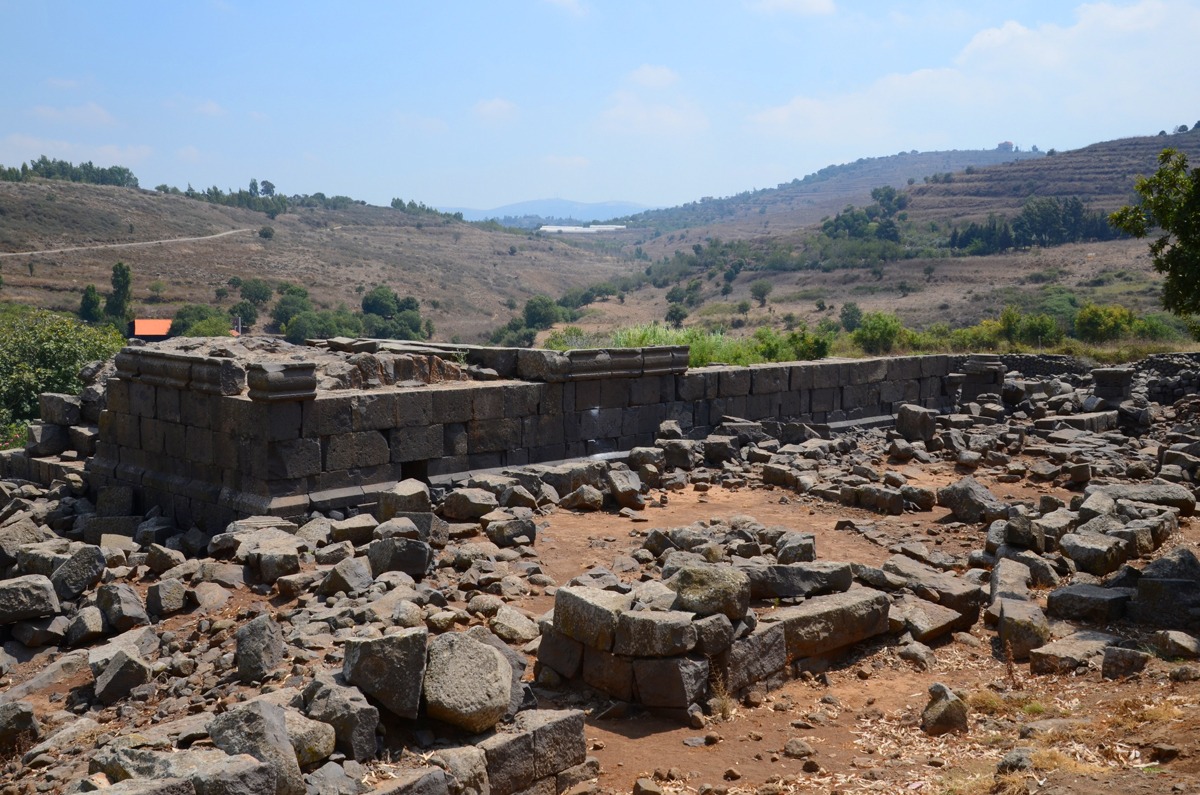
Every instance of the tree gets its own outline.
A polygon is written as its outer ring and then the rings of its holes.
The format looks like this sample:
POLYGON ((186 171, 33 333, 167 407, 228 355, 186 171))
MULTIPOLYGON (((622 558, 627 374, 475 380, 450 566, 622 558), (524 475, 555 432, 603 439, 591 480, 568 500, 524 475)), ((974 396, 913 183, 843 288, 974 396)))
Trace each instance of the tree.
POLYGON ((95 323, 99 321, 103 318, 103 314, 100 295, 95 285, 88 284, 85 288, 81 298, 80 307, 78 314, 81 320, 90 323, 95 323))
POLYGON ((666 315, 666 320, 672 327, 677 329, 682 327, 683 321, 687 318, 688 313, 681 303, 672 303, 668 309, 666 315))
POLYGON ((526 302, 523 312, 525 326, 532 329, 544 329, 549 328, 560 319, 559 307, 550 297, 543 295, 536 295, 526 302))
POLYGON ((313 305, 307 296, 292 293, 288 293, 280 297, 271 313, 272 320, 281 328, 285 327, 296 315, 313 310, 313 305))
POLYGON ((398 297, 391 289, 383 285, 379 285, 363 295, 361 306, 363 314, 377 315, 383 317, 392 317, 400 311, 398 297))
POLYGON ((233 305, 229 310, 229 317, 236 323, 240 317, 243 330, 256 324, 258 319, 258 309, 256 304, 248 300, 244 300, 233 305))
POLYGON ((1179 316, 1200 313, 1200 168, 1189 169, 1186 155, 1168 147, 1158 157, 1159 169, 1150 177, 1139 177, 1134 188, 1140 199, 1139 204, 1122 207, 1108 218, 1110 223, 1119 230, 1138 238, 1146 237, 1155 227, 1162 232, 1150 244, 1149 248, 1155 268, 1165 275, 1162 302, 1167 310, 1179 316))
POLYGON ((248 301, 256 306, 263 306, 270 300, 274 293, 270 284, 264 280, 260 279, 248 279, 240 282, 240 296, 246 301, 248 301))
POLYGON ((260 187, 258 182, 256 178, 251 178, 249 185, 249 192, 252 197, 258 197, 260 194, 260 187))
POLYGON ((270 225, 265 225, 261 227, 258 233, 259 237, 265 239, 271 239, 274 237, 275 231, 270 225))
POLYGON ((122 323, 127 321, 131 313, 130 303, 132 294, 132 276, 130 268, 120 261, 113 266, 111 280, 112 290, 107 299, 105 306, 105 314, 111 318, 122 323))
POLYGON ((223 327, 222 335, 227 335, 229 331, 229 320, 225 314, 210 306, 197 304, 185 304, 176 311, 168 334, 170 337, 185 336, 213 336, 213 335, 196 333, 196 329, 202 324, 211 325, 214 320, 219 321, 223 327))
POLYGON ((263 180, 259 185, 259 190, 262 196, 269 197, 273 197, 275 194, 275 185, 268 180, 263 180))
POLYGON ((897 316, 891 313, 873 312, 863 314, 860 324, 853 334, 854 341, 866 352, 872 354, 877 354, 890 352, 898 340, 903 330, 901 322, 897 316))
POLYGON ((107 325, 89 326, 70 316, 37 309, 23 309, 6 314, 0 321, 0 425, 32 419, 39 414, 39 394, 46 392, 78 394, 82 387, 78 374, 83 365, 92 361, 108 359, 126 343, 123 333, 107 325))
POLYGON ((161 280, 155 280, 148 285, 148 289, 150 293, 150 300, 153 302, 161 302, 167 285, 161 280))
POLYGON ((860 307, 854 302, 847 302, 842 307, 839 314, 839 319, 843 328, 848 332, 854 332, 862 323, 863 313, 860 307))
POLYGON ((766 305, 767 298, 773 289, 773 285, 768 281, 764 279, 759 279, 751 283, 750 288, 751 296, 758 301, 760 307, 766 305))

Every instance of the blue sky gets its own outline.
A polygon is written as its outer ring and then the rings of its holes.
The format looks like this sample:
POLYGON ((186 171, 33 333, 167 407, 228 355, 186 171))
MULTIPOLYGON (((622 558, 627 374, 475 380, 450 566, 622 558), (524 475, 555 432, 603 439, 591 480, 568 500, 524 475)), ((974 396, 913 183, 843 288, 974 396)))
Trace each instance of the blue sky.
POLYGON ((229 0, 166 2, 0 0, 4 86, 0 94, 0 164, 15 165, 40 155, 130 167, 143 185, 242 187, 253 177, 271 180, 281 192, 343 194, 384 205, 397 196, 439 206, 489 208, 527 199, 622 200, 662 206, 771 186, 835 163, 911 150, 991 148, 1001 141, 1066 149, 1127 135, 1149 134, 1200 120, 1200 85, 1193 59, 1200 33, 1198 0, 949 2, 942 0, 667 0, 641 3, 594 0, 510 0, 506 2, 284 2, 229 0))

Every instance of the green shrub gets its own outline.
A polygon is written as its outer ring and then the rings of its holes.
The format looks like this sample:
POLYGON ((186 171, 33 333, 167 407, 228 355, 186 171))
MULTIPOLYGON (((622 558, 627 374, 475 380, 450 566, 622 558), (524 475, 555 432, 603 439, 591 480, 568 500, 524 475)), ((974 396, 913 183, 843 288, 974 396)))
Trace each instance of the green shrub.
POLYGON ((1136 319, 1135 315, 1129 310, 1119 305, 1100 306, 1089 303, 1081 307, 1075 316, 1074 327, 1076 337, 1084 342, 1097 343, 1112 341, 1128 335, 1132 332, 1136 319))
POLYGON ((72 317, 35 309, 27 309, 5 314, 0 320, 0 427, 35 418, 39 412, 38 395, 44 392, 78 393, 82 387, 77 375, 82 366, 91 361, 108 359, 125 344, 124 336, 111 326, 89 326, 72 317))
POLYGON ((891 351, 900 337, 903 327, 901 322, 895 314, 878 312, 864 314, 858 327, 853 333, 853 340, 866 352, 872 354, 886 353, 891 351))

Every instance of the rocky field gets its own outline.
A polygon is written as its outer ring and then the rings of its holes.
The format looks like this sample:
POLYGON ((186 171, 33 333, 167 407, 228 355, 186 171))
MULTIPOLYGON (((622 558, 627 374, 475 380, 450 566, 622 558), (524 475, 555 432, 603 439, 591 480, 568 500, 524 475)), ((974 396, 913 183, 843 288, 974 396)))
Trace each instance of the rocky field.
POLYGON ((0 792, 225 793, 416 793, 436 795, 584 792, 989 792, 1194 791, 1200 778, 1200 565, 1193 485, 1200 458, 1194 365, 1027 377, 980 357, 967 370, 996 388, 963 394, 954 414, 904 407, 894 428, 815 429, 798 423, 725 420, 712 434, 695 440, 666 422, 656 443, 620 458, 465 475, 453 482, 402 481, 367 512, 310 517, 304 524, 254 516, 213 532, 175 526, 153 513, 120 535, 108 518, 133 513, 133 494, 118 488, 92 496, 75 474, 46 487, 12 480, 0 483, 0 624, 5 642, 0 660, 0 792))

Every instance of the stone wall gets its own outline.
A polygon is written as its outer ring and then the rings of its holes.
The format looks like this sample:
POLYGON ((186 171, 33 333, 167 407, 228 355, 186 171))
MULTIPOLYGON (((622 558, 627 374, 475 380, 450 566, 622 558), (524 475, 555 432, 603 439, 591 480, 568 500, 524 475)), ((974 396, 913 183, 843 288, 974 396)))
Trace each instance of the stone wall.
MULTIPOLYGON (((427 382, 360 376, 379 372, 382 346, 371 341, 347 341, 346 366, 329 365, 330 352, 275 344, 269 357, 213 355, 149 345, 124 349, 119 355, 85 468, 94 492, 113 486, 132 487, 138 512, 156 507, 179 524, 218 527, 240 516, 268 514, 288 517, 373 503, 376 495, 406 477, 426 478, 458 472, 560 460, 620 451, 651 443, 661 422, 674 419, 690 436, 703 437, 727 415, 751 420, 792 419, 822 425, 891 415, 902 402, 944 410, 949 404, 947 379, 953 360, 947 355, 688 368, 686 347, 559 352, 453 346, 387 346, 388 355, 409 353, 454 362, 477 379, 427 382)), ((62 473, 50 459, 20 452, 7 454, 3 469, 13 477, 62 473)))

